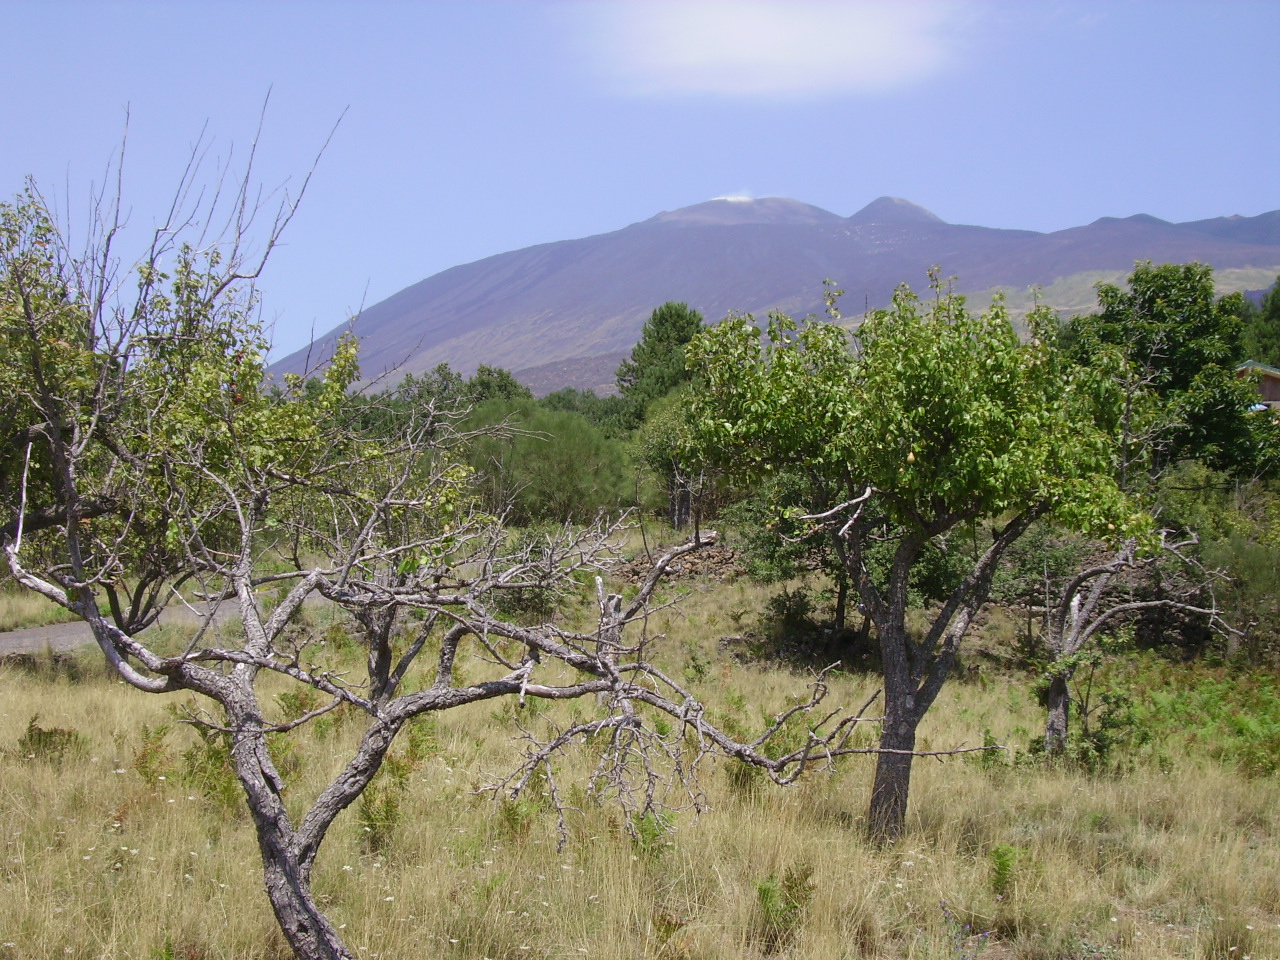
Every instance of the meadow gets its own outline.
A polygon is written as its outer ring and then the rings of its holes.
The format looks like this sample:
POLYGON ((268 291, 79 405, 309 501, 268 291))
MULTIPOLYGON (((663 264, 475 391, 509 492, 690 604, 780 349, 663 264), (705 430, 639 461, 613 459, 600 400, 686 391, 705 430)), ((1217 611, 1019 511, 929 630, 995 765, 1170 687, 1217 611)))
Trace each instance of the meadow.
MULTIPOLYGON (((702 814, 686 810, 634 820, 583 791, 594 765, 589 747, 566 757, 557 776, 569 836, 561 849, 550 791, 535 789, 510 802, 480 790, 518 762, 517 724, 534 731, 590 710, 590 703, 519 708, 509 701, 419 720, 402 738, 373 788, 340 818, 321 855, 315 880, 324 907, 362 958, 524 958, 969 958, 1191 960, 1280 957, 1280 787, 1276 772, 1277 687, 1260 675, 1128 655, 1094 678, 1098 690, 1129 690, 1123 711, 1108 699, 1094 725, 1112 731, 1095 763, 1047 767, 1024 750, 1043 722, 1028 678, 976 656, 927 718, 925 750, 1000 741, 1010 749, 917 763, 908 834, 888 849, 870 845, 862 834, 872 763, 854 756, 784 789, 729 761, 708 762, 696 779, 702 814)), ((182 718, 187 701, 143 696, 109 676, 90 652, 9 660, 0 669, 0 958, 138 958, 142 960, 273 960, 290 956, 263 894, 257 848, 219 737, 201 738, 182 718)), ((668 668, 680 672, 722 724, 756 728, 806 687, 807 672, 754 658, 721 638, 744 625, 767 639, 771 590, 741 582, 684 585, 685 601, 654 619, 668 668)), ((299 807, 332 773, 358 737, 359 718, 333 713, 279 738, 275 748, 299 807)), ((848 672, 833 682, 833 702, 857 706, 876 690, 875 674, 848 672)), ((1007 625, 995 617, 975 646, 991 653, 1007 625)), ((282 718, 307 708, 282 685, 276 699, 282 718)), ((341 622, 315 624, 334 644, 345 642, 341 622)))

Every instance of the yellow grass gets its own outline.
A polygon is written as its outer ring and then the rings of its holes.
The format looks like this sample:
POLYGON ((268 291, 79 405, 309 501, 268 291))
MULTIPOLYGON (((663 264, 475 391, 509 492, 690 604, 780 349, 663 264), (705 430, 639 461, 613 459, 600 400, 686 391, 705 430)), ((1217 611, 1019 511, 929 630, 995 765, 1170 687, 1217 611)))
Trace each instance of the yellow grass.
POLYGON ((74 616, 37 594, 19 587, 11 582, 0 583, 0 632, 43 626, 56 623, 70 622, 74 616))
MULTIPOLYGON (((1031 960, 1084 957, 1146 960, 1280 957, 1280 786, 1275 779, 1250 779, 1191 755, 1113 780, 1033 767, 988 766, 968 760, 918 761, 909 834, 890 850, 871 848, 860 835, 872 763, 853 757, 784 791, 719 761, 705 768, 701 782, 710 810, 699 818, 684 813, 637 845, 616 808, 584 797, 591 756, 567 756, 558 783, 570 802, 570 842, 557 853, 554 817, 537 797, 504 808, 475 793, 485 774, 512 768, 512 706, 493 703, 438 717, 391 825, 371 827, 356 805, 338 820, 316 867, 315 889, 360 958, 715 958, 958 958, 974 956, 979 942, 963 934, 994 931, 982 956, 1031 960), (787 888, 795 899, 769 911, 767 891, 787 888)), ((8 666, 0 678, 0 958, 119 958, 200 960, 287 957, 263 893, 252 829, 189 779, 197 737, 166 711, 182 697, 146 697, 91 667, 74 683, 59 673, 8 666), (59 760, 18 750, 34 714, 39 728, 75 730, 81 739, 59 760), (158 750, 144 751, 142 725, 171 725, 158 750)), ((715 641, 758 614, 765 591, 736 584, 691 587, 687 604, 653 618, 651 633, 665 633, 666 667, 689 680, 716 714, 753 727, 805 686, 805 676, 732 662, 715 641)), ((931 748, 981 740, 984 729, 1011 743, 1026 743, 1041 719, 1024 683, 1014 677, 951 685, 926 722, 924 735, 931 748)), ((359 735, 359 721, 314 725, 289 736, 304 765, 289 788, 300 810, 348 753, 359 735)), ((832 700, 857 705, 875 689, 873 676, 839 678, 832 700)), ((520 720, 534 728, 595 706, 587 703, 524 711, 520 720)))

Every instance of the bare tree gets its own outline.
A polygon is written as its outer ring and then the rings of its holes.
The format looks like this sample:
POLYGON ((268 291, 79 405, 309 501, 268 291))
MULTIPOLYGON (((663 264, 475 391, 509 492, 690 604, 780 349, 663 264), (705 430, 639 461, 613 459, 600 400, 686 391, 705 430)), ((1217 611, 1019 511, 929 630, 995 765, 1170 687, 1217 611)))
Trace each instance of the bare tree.
MULTIPOLYGON (((352 958, 311 892, 311 869, 334 820, 373 782, 397 734, 415 717, 499 697, 597 701, 599 715, 528 747, 515 777, 498 785, 518 794, 540 770, 554 783, 552 764, 558 752, 594 733, 605 743, 593 786, 641 814, 683 792, 697 806, 694 776, 702 759, 715 753, 755 765, 781 784, 842 754, 873 752, 849 745, 862 711, 826 707, 826 673, 815 676, 808 695, 747 743, 710 724, 694 696, 653 662, 649 636, 634 637, 668 565, 715 535, 674 548, 658 559, 629 604, 600 588, 597 628, 574 632, 550 622, 530 626, 507 614, 506 598, 533 589, 561 597, 579 590, 582 574, 608 575, 621 522, 606 520, 524 541, 480 508, 460 451, 470 440, 456 411, 423 407, 383 435, 362 434, 346 422, 347 391, 357 375, 354 341, 343 341, 321 378, 272 386, 265 375, 265 345, 254 322, 254 281, 297 205, 286 195, 256 256, 247 255, 252 224, 264 207, 244 177, 195 218, 178 203, 140 261, 123 270, 113 257, 117 203, 104 204, 87 255, 75 256, 36 189, 0 209, 0 329, 13 359, 3 415, 13 434, 1 545, 11 577, 87 622, 107 663, 129 685, 148 694, 191 693, 201 702, 189 719, 224 736, 258 838, 266 893, 290 948, 301 958, 352 958), (365 720, 359 745, 301 815, 291 816, 268 738, 334 710, 350 711, 365 720), (305 628, 304 605, 318 598, 350 613, 366 655, 358 668, 305 628), (271 720, 260 681, 272 674, 320 694, 318 707, 285 724, 271 720), (190 604, 198 620, 178 650, 159 645, 147 629, 170 602, 190 604), (785 729, 792 744, 797 724, 804 732, 789 751, 765 749, 785 729), (232 201, 221 232, 209 230, 226 196, 232 201)), ((182 179, 179 200, 191 195, 195 162, 182 179)))
POLYGON ((1048 755, 1061 755, 1067 746, 1071 700, 1070 685, 1085 647, 1095 638, 1131 618, 1157 609, 1172 610, 1207 618, 1212 626, 1228 633, 1234 630, 1221 620, 1213 592, 1213 584, 1224 576, 1220 572, 1207 569, 1189 553, 1198 541, 1193 537, 1175 541, 1168 530, 1159 532, 1157 546, 1140 553, 1137 539, 1130 538, 1119 545, 1109 558, 1076 572, 1054 595, 1050 584, 1045 583, 1046 595, 1055 597, 1046 608, 1045 639, 1050 657, 1046 698, 1047 716, 1044 744, 1048 755), (1161 596, 1144 595, 1134 590, 1134 576, 1163 566, 1177 572, 1166 580, 1166 589, 1161 596))

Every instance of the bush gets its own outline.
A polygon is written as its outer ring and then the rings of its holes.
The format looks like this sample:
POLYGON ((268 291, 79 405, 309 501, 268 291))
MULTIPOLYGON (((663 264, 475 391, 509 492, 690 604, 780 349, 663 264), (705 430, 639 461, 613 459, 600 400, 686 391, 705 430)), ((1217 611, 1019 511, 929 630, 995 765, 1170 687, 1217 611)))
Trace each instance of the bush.
POLYGON ((490 513, 502 513, 510 503, 509 521, 518 526, 541 522, 586 521, 629 502, 624 453, 620 443, 610 439, 577 413, 544 409, 533 404, 496 400, 478 406, 468 418, 466 429, 479 429, 507 421, 518 433, 504 437, 494 436, 478 437, 468 449, 468 462, 478 471, 482 501, 490 513))

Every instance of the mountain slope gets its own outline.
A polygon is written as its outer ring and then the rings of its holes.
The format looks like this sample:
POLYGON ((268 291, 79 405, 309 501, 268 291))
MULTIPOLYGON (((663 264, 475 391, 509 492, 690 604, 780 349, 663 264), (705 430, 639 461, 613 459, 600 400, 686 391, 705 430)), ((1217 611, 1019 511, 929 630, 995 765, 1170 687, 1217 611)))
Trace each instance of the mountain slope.
MULTIPOLYGON (((354 324, 361 341, 361 367, 365 377, 426 371, 442 361, 467 374, 483 363, 520 371, 541 367, 535 379, 541 391, 565 385, 599 386, 600 365, 582 361, 628 352, 652 308, 668 300, 685 301, 714 321, 735 310, 762 315, 775 308, 797 315, 821 311, 822 279, 830 277, 845 290, 844 309, 851 314, 886 304, 899 282, 923 287, 928 267, 937 264, 965 290, 1042 285, 1085 271, 1128 270, 1136 259, 1209 262, 1216 267, 1280 268, 1280 211, 1251 218, 1228 217, 1176 225, 1143 215, 1123 219, 1103 218, 1087 226, 1049 233, 948 224, 908 201, 884 197, 847 218, 789 199, 722 198, 658 215, 612 233, 530 247, 452 268, 426 279, 365 310, 354 324)), ((282 359, 273 370, 295 372, 324 357, 342 328, 329 332, 310 348, 282 359)))

